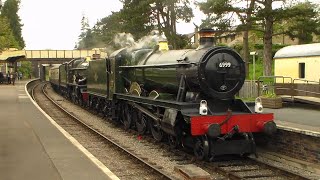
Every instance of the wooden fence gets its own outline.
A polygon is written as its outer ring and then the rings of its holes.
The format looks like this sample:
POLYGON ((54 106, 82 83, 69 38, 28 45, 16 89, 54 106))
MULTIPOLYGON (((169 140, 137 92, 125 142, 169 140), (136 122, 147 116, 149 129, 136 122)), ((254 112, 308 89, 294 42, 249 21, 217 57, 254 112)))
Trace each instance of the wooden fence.
POLYGON ((264 90, 263 92, 264 87, 262 86, 265 86, 267 92, 272 94, 273 93, 277 95, 301 96, 305 96, 314 97, 320 98, 320 81, 311 81, 303 79, 290 79, 289 77, 275 76, 265 77, 259 78, 259 80, 257 81, 245 81, 244 85, 243 86, 237 95, 241 98, 255 98, 261 95, 263 95, 264 90), (267 80, 268 81, 265 80, 269 78, 274 79, 273 81, 267 80))
POLYGON ((258 97, 258 84, 254 81, 245 81, 244 85, 243 86, 240 90, 238 94, 239 97, 242 98, 254 98, 258 97))

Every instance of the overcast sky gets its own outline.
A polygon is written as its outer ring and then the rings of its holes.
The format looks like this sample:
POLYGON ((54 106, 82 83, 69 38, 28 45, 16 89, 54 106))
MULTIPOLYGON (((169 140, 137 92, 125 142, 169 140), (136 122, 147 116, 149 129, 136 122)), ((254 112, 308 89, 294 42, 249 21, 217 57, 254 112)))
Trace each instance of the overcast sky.
MULTIPOLYGON (((32 50, 49 49, 73 49, 80 33, 82 13, 87 17, 88 17, 91 28, 97 21, 97 20, 110 15, 112 11, 118 11, 122 8, 122 4, 117 0, 21 0, 21 4, 19 14, 24 25, 22 31, 23 37, 26 43, 26 49, 32 50)), ((193 23, 184 24, 178 24, 178 33, 189 33, 193 31, 193 23)), ((201 14, 196 16, 194 21, 199 25, 201 21, 201 14)))
MULTIPOLYGON (((24 25, 22 31, 23 37, 26 43, 26 49, 30 50, 53 49, 64 49, 66 50, 73 49, 80 33, 81 25, 81 19, 83 14, 88 17, 91 28, 98 20, 111 14, 112 11, 118 11, 122 8, 122 4, 117 0, 21 0, 21 2, 19 14, 24 25)), ((193 22, 200 26, 201 20, 204 16, 197 8, 194 11, 195 16, 191 23, 178 23, 177 28, 178 33, 184 34, 193 32, 194 27, 193 22)), ((314 2, 320 3, 320 0, 311 0, 314 2)))

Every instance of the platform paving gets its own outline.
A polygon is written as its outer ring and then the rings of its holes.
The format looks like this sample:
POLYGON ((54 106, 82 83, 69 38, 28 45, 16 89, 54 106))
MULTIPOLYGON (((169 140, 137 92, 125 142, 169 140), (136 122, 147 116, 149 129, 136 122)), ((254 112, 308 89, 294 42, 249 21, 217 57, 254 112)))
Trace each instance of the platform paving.
POLYGON ((15 86, 11 85, 0 85, 0 179, 11 180, 19 179, 30 180, 56 179, 75 180, 73 179, 82 180, 92 179, 99 180, 111 179, 115 176, 110 177, 89 158, 72 143, 50 122, 46 116, 41 113, 31 101, 25 91, 25 87, 26 81, 18 81, 15 86))
POLYGON ((311 131, 318 132, 320 135, 320 109, 314 109, 296 105, 292 105, 289 107, 285 107, 278 109, 274 109, 264 108, 264 112, 269 113, 274 113, 275 122, 279 125, 281 125, 287 127, 297 128, 298 129, 311 131))

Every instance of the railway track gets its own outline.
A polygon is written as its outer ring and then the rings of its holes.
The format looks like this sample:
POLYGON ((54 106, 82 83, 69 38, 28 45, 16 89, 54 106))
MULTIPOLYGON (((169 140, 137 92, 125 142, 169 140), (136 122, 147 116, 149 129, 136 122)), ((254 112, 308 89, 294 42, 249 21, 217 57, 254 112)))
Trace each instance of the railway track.
MULTIPOLYGON (((273 166, 269 164, 258 161, 254 158, 246 157, 232 156, 228 156, 222 157, 213 162, 195 161, 193 157, 190 153, 183 151, 179 150, 171 151, 172 155, 171 153, 172 158, 177 160, 179 165, 185 165, 192 164, 204 170, 210 174, 211 179, 213 179, 212 175, 218 173, 223 176, 223 178, 219 177, 214 179, 228 179, 236 180, 240 179, 261 180, 286 180, 290 179, 295 180, 300 179, 298 180, 318 179, 316 178, 309 178, 304 176, 297 173, 291 172, 285 169, 278 167, 273 166)), ((148 138, 148 142, 152 142, 152 138, 148 138)), ((165 148, 170 149, 170 147, 168 146, 165 148)))
POLYGON ((35 101, 39 104, 41 108, 49 114, 57 123, 69 133, 78 140, 81 139, 81 144, 85 147, 91 152, 91 150, 96 150, 96 153, 93 153, 97 158, 107 166, 121 179, 173 179, 160 169, 127 150, 126 148, 118 144, 112 137, 108 137, 102 134, 93 128, 87 125, 82 121, 71 113, 66 111, 49 97, 45 91, 46 83, 39 83, 32 88, 32 96, 35 101))
MULTIPOLYGON (((145 178, 146 179, 182 179, 190 176, 185 172, 179 171, 177 167, 181 166, 194 165, 209 173, 208 179, 308 179, 296 173, 289 172, 286 170, 269 165, 247 158, 235 158, 238 160, 228 160, 213 162, 196 162, 191 154, 184 151, 178 150, 173 150, 169 145, 156 143, 154 141, 151 137, 143 136, 143 139, 139 141, 138 147, 134 147, 128 143, 124 143, 116 137, 102 131, 100 126, 89 125, 85 122, 80 121, 83 127, 90 128, 92 132, 99 135, 100 138, 104 139, 106 138, 111 140, 119 150, 131 154, 127 156, 133 157, 152 169, 152 171, 161 174, 159 177, 145 178), (152 152, 149 154, 140 152, 141 149, 147 149, 152 152), (173 172, 174 169, 184 176, 177 176, 177 173, 173 172), (166 162, 161 164, 161 159, 166 162), (166 167, 168 162, 170 162, 169 167, 166 167), (159 160, 157 156, 162 156, 159 160)), ((118 128, 117 131, 126 137, 127 141, 135 140, 138 135, 135 131, 125 132, 118 128)), ((121 177, 116 173, 122 169, 115 170, 110 169, 122 179, 134 179, 134 178, 126 176, 121 177)), ((72 124, 62 125, 62 127, 66 129, 71 128, 76 125, 72 124)), ((149 175, 145 175, 142 173, 132 172, 140 175, 136 178, 149 177, 149 175)), ((70 117, 78 119, 72 113, 68 113, 70 117)), ((55 99, 55 106, 58 106, 59 99, 55 99)), ((111 123, 104 120, 104 123, 111 123)), ((69 112, 74 110, 65 110, 69 112)), ((138 170, 134 168, 134 172, 138 170)), ((101 158, 94 155, 99 159, 101 158)), ((77 115, 77 112, 73 113, 77 115)), ((60 117, 59 119, 65 119, 60 117)))
POLYGON ((302 180, 309 179, 298 174, 286 171, 286 170, 271 166, 264 163, 258 162, 249 158, 243 158, 245 159, 237 160, 229 160, 225 162, 218 162, 214 163, 214 165, 206 163, 204 163, 202 167, 208 171, 208 172, 213 171, 221 173, 229 179, 263 179, 278 180, 297 179, 302 180))

